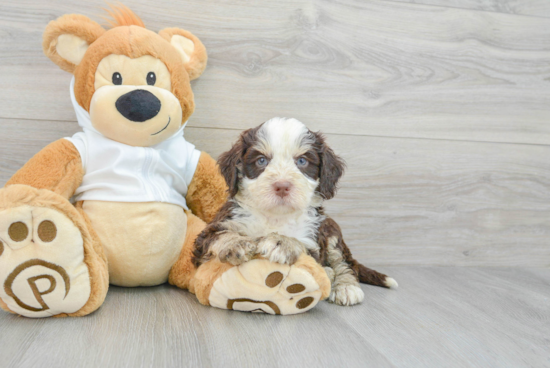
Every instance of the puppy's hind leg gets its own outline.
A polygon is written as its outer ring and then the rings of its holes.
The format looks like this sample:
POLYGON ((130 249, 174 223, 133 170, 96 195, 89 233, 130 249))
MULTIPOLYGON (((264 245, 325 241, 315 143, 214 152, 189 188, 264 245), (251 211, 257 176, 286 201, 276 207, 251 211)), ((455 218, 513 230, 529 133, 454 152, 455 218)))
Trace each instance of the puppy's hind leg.
POLYGON ((343 239, 341 229, 335 221, 327 217, 327 218, 322 224, 319 230, 319 243, 321 248, 326 254, 326 259, 331 267, 335 268, 338 264, 339 260, 342 259, 352 271, 356 278, 359 282, 382 287, 395 289, 399 286, 394 279, 376 271, 368 268, 357 261, 353 257, 350 250, 345 243, 343 239), (332 250, 333 254, 332 258, 337 260, 330 260, 332 250))
POLYGON ((337 248, 338 238, 336 237, 332 237, 328 239, 328 244, 327 261, 333 271, 334 277, 332 283, 332 288, 329 297, 329 302, 345 306, 349 306, 361 303, 364 299, 364 293, 360 287, 358 278, 354 272, 345 260, 341 250, 337 248))

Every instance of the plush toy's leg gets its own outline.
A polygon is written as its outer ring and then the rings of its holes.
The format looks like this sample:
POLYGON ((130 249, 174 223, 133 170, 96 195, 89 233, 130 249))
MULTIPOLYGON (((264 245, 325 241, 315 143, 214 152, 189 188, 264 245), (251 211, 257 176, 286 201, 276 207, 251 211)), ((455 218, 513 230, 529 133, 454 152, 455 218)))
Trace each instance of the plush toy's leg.
POLYGON ((284 315, 302 313, 311 309, 321 300, 327 298, 330 293, 330 282, 324 269, 312 258, 303 254, 294 265, 290 266, 270 262, 264 259, 255 259, 236 267, 220 262, 216 259, 211 260, 200 266, 193 281, 196 295, 201 303, 224 309, 284 315))
POLYGON ((27 317, 43 317, 84 316, 96 310, 104 301, 108 287, 108 275, 107 262, 102 247, 85 214, 79 206, 75 207, 63 197, 53 192, 24 185, 12 185, 0 190, 0 306, 5 310, 27 317))
POLYGON ((169 283, 183 289, 188 289, 192 292, 195 292, 191 289, 190 280, 195 276, 196 269, 192 262, 194 243, 197 237, 206 226, 206 223, 190 211, 185 211, 187 216, 187 230, 183 246, 179 258, 173 266, 169 275, 169 283))

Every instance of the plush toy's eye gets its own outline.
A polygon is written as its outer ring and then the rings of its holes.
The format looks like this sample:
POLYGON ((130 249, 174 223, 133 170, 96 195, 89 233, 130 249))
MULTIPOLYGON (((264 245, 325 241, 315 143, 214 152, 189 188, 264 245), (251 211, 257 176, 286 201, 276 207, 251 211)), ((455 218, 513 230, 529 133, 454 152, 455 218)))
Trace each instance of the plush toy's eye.
POLYGON ((155 84, 156 80, 156 76, 154 72, 149 72, 147 75, 147 84, 153 86, 155 84))
POLYGON ((114 72, 112 76, 112 81, 114 85, 121 85, 122 83, 122 77, 120 73, 118 72, 114 72))
POLYGON ((300 167, 304 167, 308 165, 308 162, 306 158, 302 157, 300 157, 296 162, 297 166, 300 167))
POLYGON ((256 160, 256 165, 259 167, 263 167, 267 166, 268 162, 268 160, 263 155, 256 160))

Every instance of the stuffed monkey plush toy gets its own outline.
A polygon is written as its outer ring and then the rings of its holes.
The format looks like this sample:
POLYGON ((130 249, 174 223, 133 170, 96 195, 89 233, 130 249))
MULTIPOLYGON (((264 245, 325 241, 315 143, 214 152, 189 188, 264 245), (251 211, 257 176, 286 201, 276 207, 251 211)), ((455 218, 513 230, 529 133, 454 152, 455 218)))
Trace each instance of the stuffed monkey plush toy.
POLYGON ((207 54, 202 42, 188 31, 177 28, 167 28, 155 33, 145 28, 141 20, 126 7, 121 6, 110 12, 114 19, 109 31, 83 15, 65 15, 47 25, 43 39, 44 53, 59 67, 73 75, 70 94, 82 132, 50 144, 28 161, 0 191, 0 306, 5 310, 27 317, 84 316, 98 309, 105 299, 109 283, 128 287, 157 285, 167 282, 196 294, 200 303, 221 308, 277 314, 301 313, 312 308, 330 292, 330 283, 325 272, 311 257, 304 255, 291 267, 256 259, 237 267, 213 259, 196 269, 192 262, 193 241, 226 200, 226 186, 215 162, 208 154, 199 151, 183 137, 184 126, 195 109, 190 81, 200 76, 206 66, 207 54), (291 294, 286 288, 294 283, 303 285, 299 294, 291 294))

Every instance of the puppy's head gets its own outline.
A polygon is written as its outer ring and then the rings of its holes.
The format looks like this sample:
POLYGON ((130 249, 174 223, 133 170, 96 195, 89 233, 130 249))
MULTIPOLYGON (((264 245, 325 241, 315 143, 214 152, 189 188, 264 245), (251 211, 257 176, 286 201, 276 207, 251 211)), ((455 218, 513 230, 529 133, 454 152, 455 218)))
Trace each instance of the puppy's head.
POLYGON ((229 188, 230 197, 238 196, 240 200, 257 209, 275 214, 284 214, 305 209, 318 201, 319 205, 323 199, 330 199, 335 195, 338 181, 344 172, 344 162, 326 145, 323 135, 312 132, 303 124, 296 119, 274 118, 257 127, 243 132, 231 149, 220 156, 218 163, 229 188))

